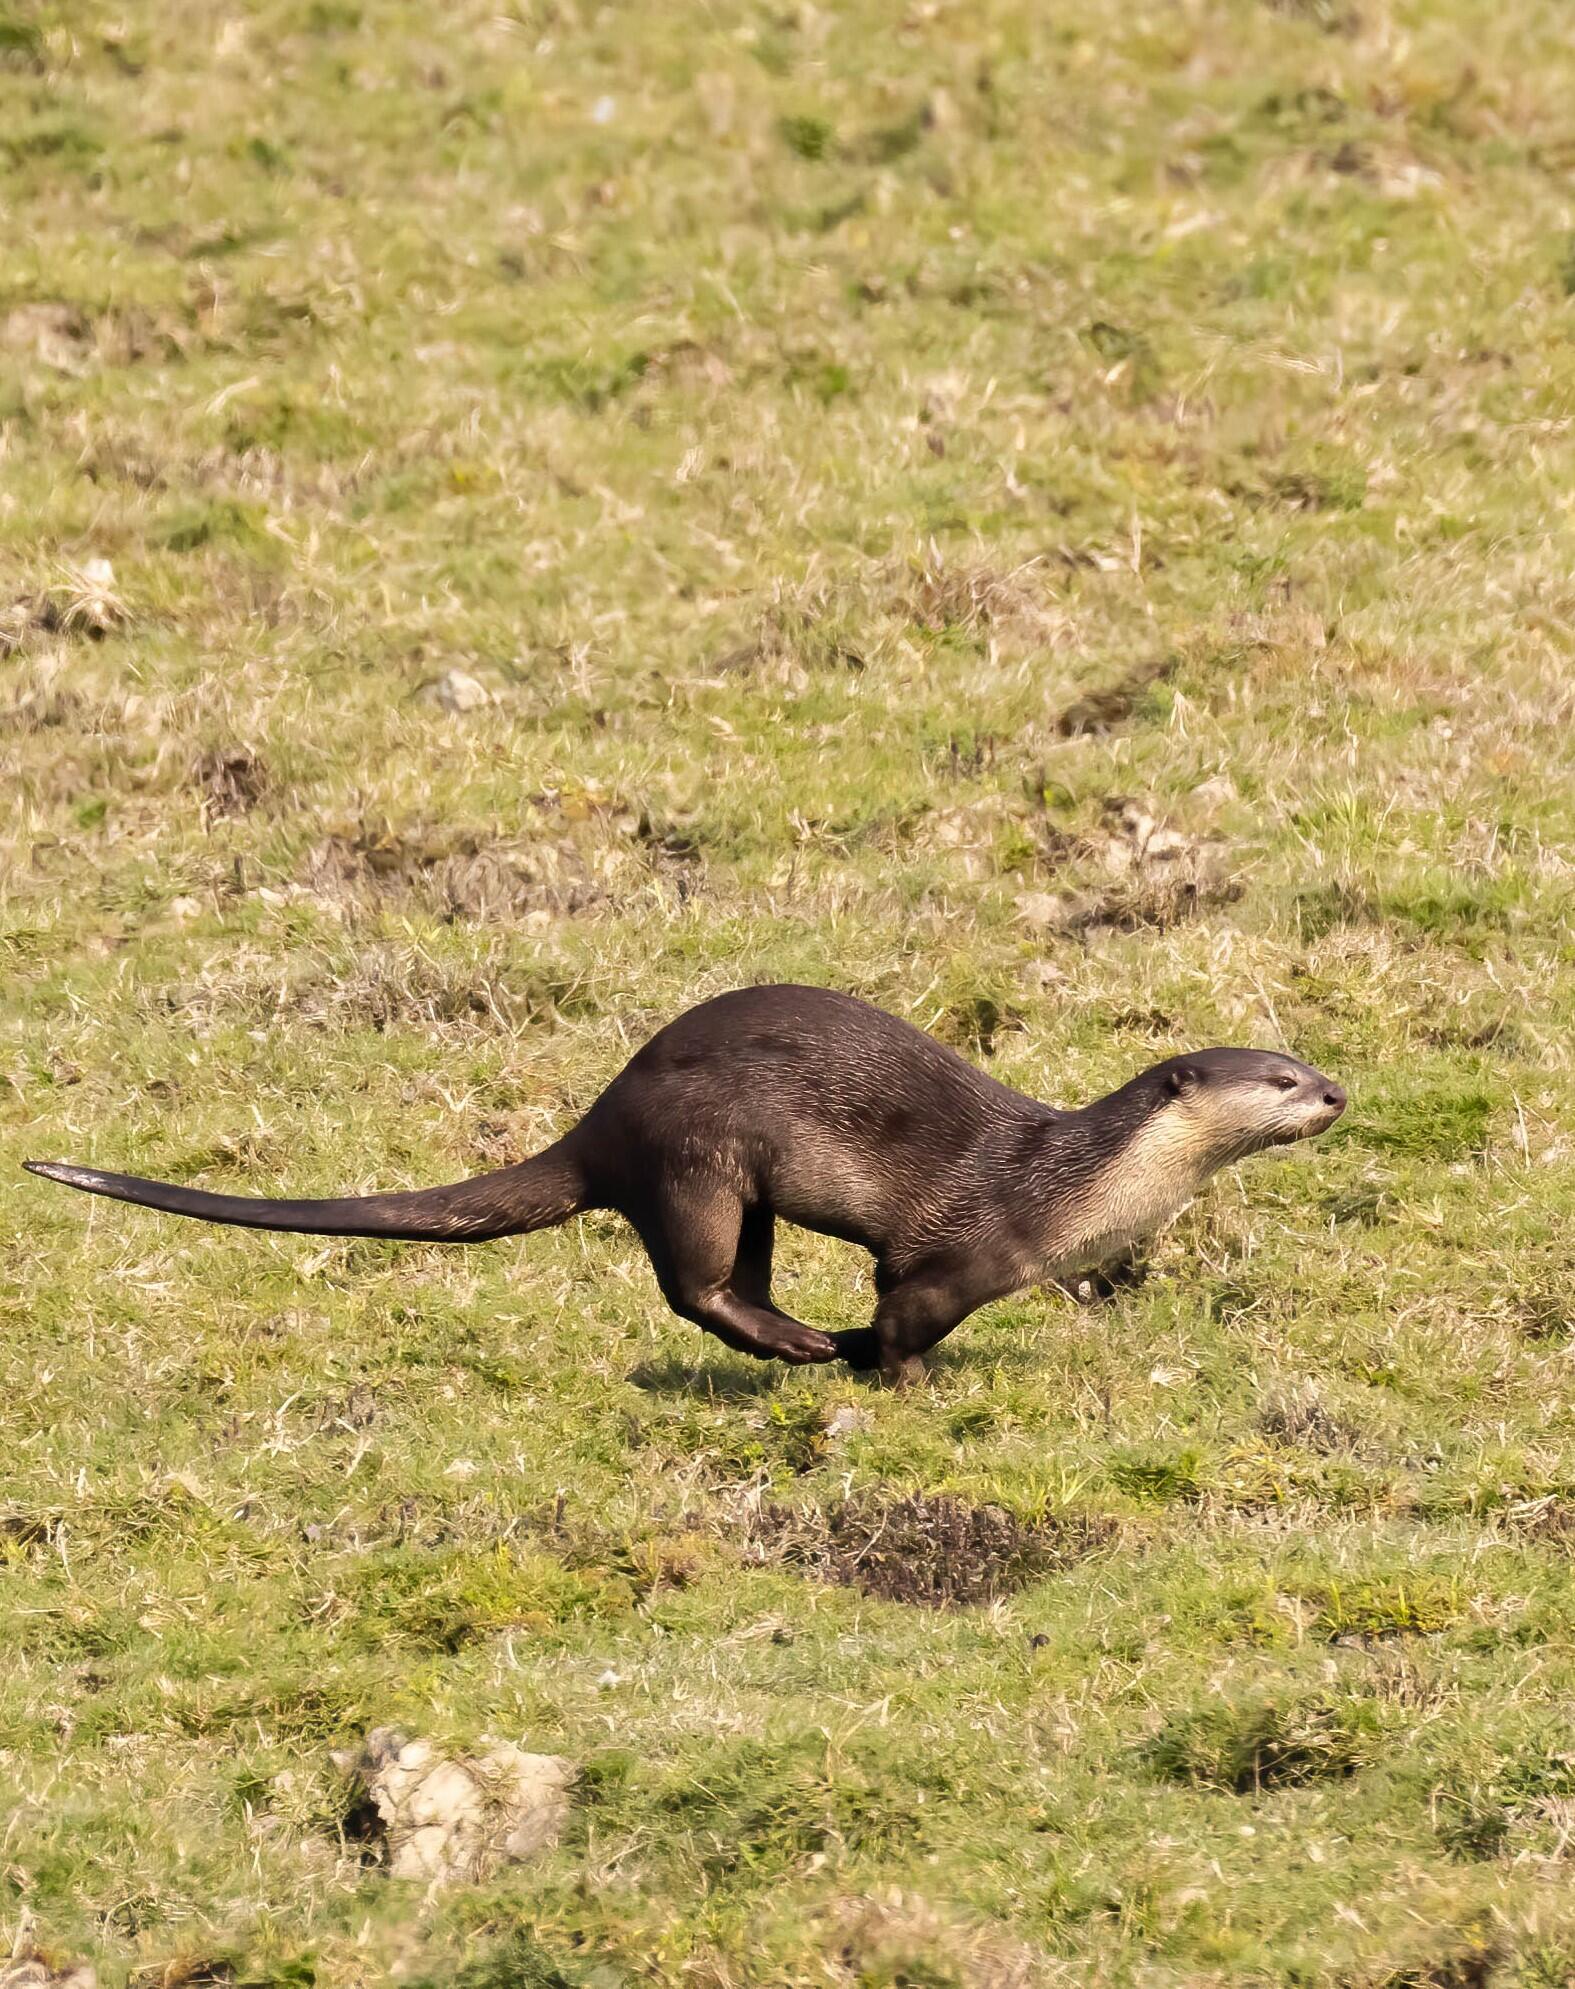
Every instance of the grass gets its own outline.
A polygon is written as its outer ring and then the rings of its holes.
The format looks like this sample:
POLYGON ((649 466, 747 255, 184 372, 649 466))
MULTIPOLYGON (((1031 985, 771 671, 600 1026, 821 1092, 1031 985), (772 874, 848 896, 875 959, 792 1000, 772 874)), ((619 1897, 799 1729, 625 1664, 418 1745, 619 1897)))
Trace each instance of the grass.
POLYGON ((1241 1796, 1349 1776, 1372 1761, 1376 1755, 1371 1714, 1366 1706, 1331 1704, 1326 1698, 1316 1697, 1287 1707, 1270 1700, 1236 1706, 1216 1701, 1169 1722, 1152 1749, 1156 1771, 1174 1780, 1220 1789, 1241 1796))
MULTIPOLYGON (((1569 1309, 1575 1042, 1570 37, 1554 0, 1211 0, 1207 6, 613 6, 260 0, 245 8, 0 4, 0 976, 0 1564, 0 1934, 113 1983, 588 1985, 1561 1984, 1575 1968, 1569 1883, 1575 1420, 1569 1309), (1096 1313, 1032 1292, 969 1321, 911 1396, 746 1365, 664 1314, 632 1240, 609 1219, 478 1251, 236 1235, 70 1197, 18 1172, 26 1153, 294 1194, 447 1179, 541 1145, 681 1006, 756 977, 835 983, 927 1026, 1015 1086, 1075 1103, 1186 1044, 1283 1042, 1351 1087, 1336 1135, 1222 1180, 1161 1246, 1150 1282, 1096 1313), (363 1863, 335 1754, 387 1723, 464 1751, 492 1733, 582 1764, 571 1829, 544 1862, 426 1897, 363 1863), (866 1542, 898 1512, 904 1553, 871 1571, 866 1542), (486 702, 445 709, 448 672, 475 678, 486 702)), ((870 1304, 865 1268, 833 1243, 790 1238, 781 1277, 792 1310, 840 1327, 870 1304)))

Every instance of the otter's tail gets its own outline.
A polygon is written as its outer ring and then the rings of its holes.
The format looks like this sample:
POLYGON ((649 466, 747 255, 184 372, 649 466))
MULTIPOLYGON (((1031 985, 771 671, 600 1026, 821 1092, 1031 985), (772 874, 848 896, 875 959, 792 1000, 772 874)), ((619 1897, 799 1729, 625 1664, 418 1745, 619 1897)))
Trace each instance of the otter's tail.
POLYGON ((23 1166, 35 1174, 88 1192, 215 1223, 288 1232, 443 1242, 481 1241, 555 1226, 586 1207, 587 1184, 581 1167, 560 1142, 520 1164, 455 1184, 432 1189, 323 1200, 272 1200, 223 1195, 66 1164, 26 1161, 23 1166))

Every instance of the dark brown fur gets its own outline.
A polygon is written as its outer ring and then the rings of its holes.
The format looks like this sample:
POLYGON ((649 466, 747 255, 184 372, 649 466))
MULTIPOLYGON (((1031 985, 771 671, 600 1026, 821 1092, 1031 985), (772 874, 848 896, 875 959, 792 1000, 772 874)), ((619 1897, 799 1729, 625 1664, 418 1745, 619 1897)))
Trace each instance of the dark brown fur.
POLYGON ((723 995, 684 1013, 643 1046, 565 1137, 521 1164, 447 1188, 299 1203, 224 1196, 87 1169, 28 1162, 33 1171, 82 1189, 206 1220, 275 1230, 470 1242, 549 1227, 587 1209, 616 1209, 636 1228, 671 1307, 739 1351, 801 1363, 844 1359, 900 1380, 915 1372, 920 1355, 980 1305, 1034 1281, 1115 1269, 1219 1167, 1252 1151, 1323 1130, 1344 1109, 1344 1092, 1307 1066, 1275 1053, 1217 1049, 1167 1061, 1081 1111, 1054 1110, 1000 1084, 918 1030, 854 998, 816 988, 770 985, 723 995), (770 1302, 773 1231, 778 1218, 865 1246, 875 1257, 878 1301, 871 1328, 830 1335, 787 1316, 770 1302))

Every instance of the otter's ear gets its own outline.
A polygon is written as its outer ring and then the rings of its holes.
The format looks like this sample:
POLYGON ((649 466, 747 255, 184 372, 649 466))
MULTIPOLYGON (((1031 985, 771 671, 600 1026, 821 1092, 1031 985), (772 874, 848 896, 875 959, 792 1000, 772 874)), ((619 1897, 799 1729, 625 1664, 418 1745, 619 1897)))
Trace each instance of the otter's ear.
POLYGON ((1195 1087, 1197 1080, 1197 1073, 1190 1067, 1182 1065, 1174 1068, 1167 1072, 1164 1085, 1167 1096, 1180 1097, 1195 1087))

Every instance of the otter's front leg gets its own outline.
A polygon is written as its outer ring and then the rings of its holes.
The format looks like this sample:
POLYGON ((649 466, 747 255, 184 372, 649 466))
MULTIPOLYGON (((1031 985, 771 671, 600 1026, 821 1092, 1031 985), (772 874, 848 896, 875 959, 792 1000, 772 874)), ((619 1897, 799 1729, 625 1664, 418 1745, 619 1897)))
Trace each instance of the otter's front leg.
POLYGON ((926 1353, 980 1306, 1017 1288, 1020 1281, 1013 1268, 993 1264, 933 1259, 901 1275, 882 1264, 876 1270, 877 1307, 870 1327, 833 1335, 839 1357, 855 1369, 877 1370, 886 1384, 903 1389, 924 1378, 926 1353))

